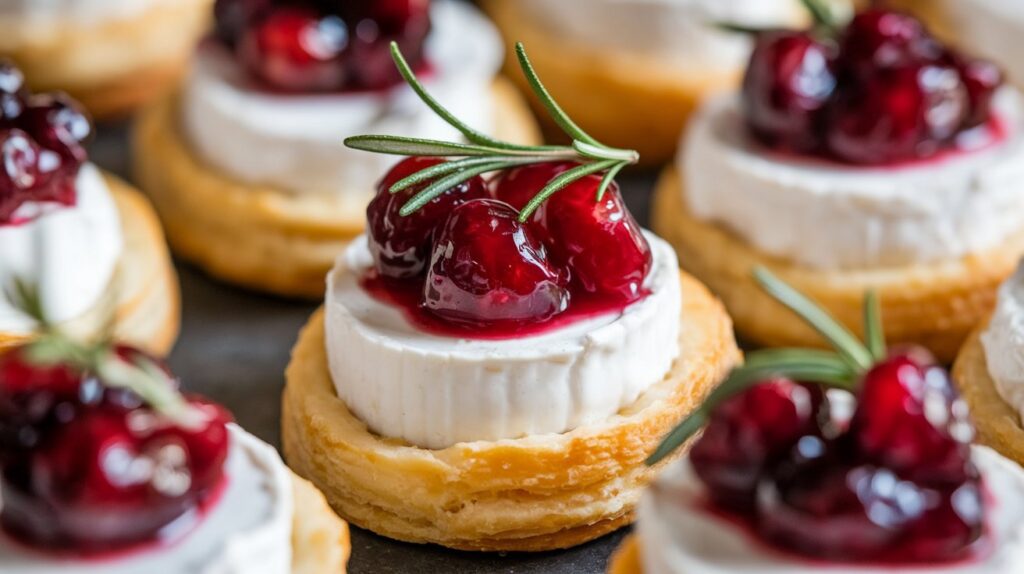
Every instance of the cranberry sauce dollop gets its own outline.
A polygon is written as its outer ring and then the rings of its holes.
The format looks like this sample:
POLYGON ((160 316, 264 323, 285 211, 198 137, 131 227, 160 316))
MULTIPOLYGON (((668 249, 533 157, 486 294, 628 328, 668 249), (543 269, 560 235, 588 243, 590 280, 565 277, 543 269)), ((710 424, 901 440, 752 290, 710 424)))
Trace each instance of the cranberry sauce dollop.
POLYGON ((982 480, 971 459, 970 441, 974 433, 965 408, 945 372, 925 352, 913 349, 882 360, 865 375, 856 396, 857 406, 851 421, 834 419, 821 387, 778 378, 766 380, 723 402, 713 411, 704 434, 695 443, 689 457, 696 475, 706 485, 712 509, 744 524, 768 545, 810 559, 877 564, 936 564, 958 562, 974 556, 985 535, 986 502, 982 480))
POLYGON ((0 61, 0 226, 22 223, 38 214, 20 212, 25 203, 53 203, 68 206, 75 205, 77 197, 75 183, 79 168, 88 159, 84 146, 93 133, 92 125, 86 113, 73 101, 64 94, 31 94, 25 85, 21 71, 9 62, 0 61))
POLYGON ((846 27, 828 36, 818 32, 776 30, 759 33, 740 92, 746 123, 755 140, 776 151, 821 157, 850 164, 874 166, 897 164, 930 158, 939 153, 960 148, 965 140, 984 138, 994 122, 992 100, 1004 80, 1000 69, 988 61, 970 58, 940 43, 912 16, 877 8, 858 13, 846 27))
POLYGON ((348 0, 344 2, 321 0, 217 0, 215 5, 216 37, 253 76, 272 89, 288 92, 325 92, 347 90, 377 90, 391 87, 402 81, 390 55, 390 42, 397 42, 410 65, 417 69, 424 64, 424 43, 430 28, 429 0, 348 0))
MULTIPOLYGON (((43 367, 29 361, 24 348, 16 348, 0 356, 0 485, 3 495, 0 523, 4 531, 22 543, 51 552, 81 556, 95 556, 160 541, 169 524, 179 533, 183 517, 199 518, 200 508, 219 492, 223 479, 223 466, 229 449, 228 413, 216 405, 194 397, 188 401, 209 415, 200 428, 187 429, 171 424, 149 408, 133 392, 105 387, 95 376, 64 365, 43 367)), ((117 353, 130 362, 142 355, 141 351, 122 346, 117 353)))
POLYGON ((593 175, 578 181, 549 198, 524 224, 518 220, 519 211, 547 182, 575 164, 540 164, 511 169, 488 183, 478 176, 442 194, 415 213, 403 217, 398 210, 430 182, 418 184, 393 195, 389 191, 394 182, 443 160, 432 158, 409 158, 398 164, 380 183, 376 196, 367 209, 369 246, 376 266, 362 281, 363 288, 380 300, 401 307, 412 322, 425 331, 457 337, 501 339, 540 333, 579 320, 621 310, 648 295, 643 283, 652 266, 652 251, 638 224, 625 207, 619 189, 613 184, 599 202, 595 197, 601 178, 593 175))

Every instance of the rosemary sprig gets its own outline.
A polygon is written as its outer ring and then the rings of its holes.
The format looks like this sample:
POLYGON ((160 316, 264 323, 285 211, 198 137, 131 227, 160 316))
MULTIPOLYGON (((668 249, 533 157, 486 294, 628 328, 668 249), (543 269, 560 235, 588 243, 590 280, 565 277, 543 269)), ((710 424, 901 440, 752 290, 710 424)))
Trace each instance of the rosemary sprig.
POLYGON ((838 22, 830 6, 823 0, 801 0, 801 3, 810 14, 814 22, 816 28, 822 29, 828 31, 835 31, 838 27, 838 22))
POLYGON ((106 333, 96 341, 88 342, 77 340, 64 332, 48 318, 38 289, 27 281, 16 279, 6 290, 7 299, 23 313, 38 324, 38 334, 26 346, 27 358, 34 363, 42 366, 66 364, 81 372, 94 373, 107 387, 130 390, 136 394, 151 408, 175 424, 187 428, 196 428, 205 423, 208 417, 205 413, 189 404, 177 390, 176 386, 164 370, 152 360, 141 356, 135 357, 133 361, 126 360, 117 353, 110 342, 110 332, 106 333))
POLYGON ((530 86, 553 120, 573 140, 570 146, 526 146, 498 140, 474 129, 460 120, 429 94, 406 61, 396 43, 391 43, 391 53, 397 68, 405 81, 430 109, 464 136, 468 143, 450 142, 410 137, 379 135, 360 135, 347 138, 344 143, 350 148, 384 154, 457 158, 422 170, 394 183, 389 191, 397 194, 413 186, 429 182, 402 206, 400 215, 408 216, 448 190, 474 177, 525 165, 553 162, 575 162, 579 165, 553 178, 520 212, 520 220, 525 221, 546 199, 577 180, 593 174, 604 173, 595 198, 600 201, 618 173, 628 165, 634 164, 640 159, 636 151, 615 148, 602 144, 577 125, 556 102, 539 78, 522 44, 518 43, 515 48, 520 67, 530 86))
POLYGON ((733 370, 722 384, 715 388, 700 405, 667 435, 645 462, 649 465, 656 464, 680 447, 703 427, 716 407, 730 397, 758 383, 774 377, 783 377, 796 381, 811 381, 829 387, 853 391, 864 372, 885 355, 885 342, 877 296, 872 292, 866 292, 864 300, 864 327, 868 344, 862 342, 809 299, 762 267, 754 270, 755 279, 769 294, 793 311, 825 337, 835 350, 831 351, 804 349, 766 349, 748 354, 744 365, 733 370))

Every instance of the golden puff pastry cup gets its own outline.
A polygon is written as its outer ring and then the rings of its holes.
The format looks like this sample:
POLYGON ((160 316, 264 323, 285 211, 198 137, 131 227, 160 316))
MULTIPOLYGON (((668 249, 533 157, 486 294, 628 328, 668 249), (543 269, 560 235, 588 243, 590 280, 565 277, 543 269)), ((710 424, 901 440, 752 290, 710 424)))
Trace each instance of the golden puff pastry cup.
POLYGON ((336 515, 327 503, 323 495, 309 482, 292 474, 293 484, 294 506, 292 532, 292 574, 345 574, 351 550, 350 534, 347 524, 336 515))
POLYGON ((862 299, 866 290, 874 290, 879 296, 887 339, 894 344, 911 343, 923 345, 932 351, 940 361, 950 363, 973 328, 994 308, 998 286, 1011 275, 1024 248, 1024 229, 992 248, 956 259, 932 263, 874 269, 825 270, 809 268, 763 253, 720 225, 696 218, 689 210, 683 198, 682 180, 675 166, 665 170, 657 185, 652 207, 652 228, 680 253, 680 265, 703 282, 722 299, 734 320, 739 337, 756 345, 779 347, 826 347, 824 339, 761 289, 753 278, 753 269, 762 266, 815 301, 842 323, 862 336, 862 299))
POLYGON ((694 278, 682 274, 681 355, 665 378, 642 394, 637 401, 602 423, 582 426, 565 433, 486 442, 469 442, 434 451, 372 434, 335 394, 325 352, 323 311, 316 312, 301 334, 286 374, 282 426, 284 453, 291 467, 322 490, 333 508, 351 523, 394 539, 418 543, 433 543, 457 549, 483 551, 540 551, 570 547, 601 536, 631 522, 640 494, 662 465, 649 468, 643 462, 667 432, 715 386, 740 359, 729 319, 721 304, 694 278))
MULTIPOLYGON (((105 327, 112 305, 114 308, 114 337, 158 356, 165 356, 171 349, 178 335, 180 324, 180 292, 177 278, 159 221, 149 201, 130 185, 113 175, 103 174, 118 209, 123 230, 124 250, 110 287, 113 300, 99 301, 92 309, 61 326, 70 333, 89 337, 105 327)), ((30 335, 0 332, 0 350, 24 342, 30 335)))
POLYGON ((31 88, 38 92, 57 90, 65 91, 87 108, 96 119, 107 119, 125 115, 166 92, 184 75, 192 52, 209 25, 213 0, 161 0, 133 3, 120 0, 98 10, 117 11, 113 15, 88 14, 89 7, 64 5, 74 3, 38 2, 31 0, 10 0, 6 10, 0 10, 0 57, 10 58, 22 69, 31 88))
MULTIPOLYGON (((365 213, 340 204, 331 197, 311 194, 294 194, 278 187, 256 185, 240 181, 205 164, 189 146, 177 117, 177 98, 168 98, 144 111, 136 124, 134 136, 136 178, 152 199, 163 221, 172 248, 176 255, 197 265, 219 279, 253 289, 290 297, 320 299, 324 292, 324 277, 345 245, 364 231, 365 213)), ((491 90, 495 99, 495 137, 524 144, 538 142, 540 136, 526 104, 506 80, 498 79, 491 90)))
MULTIPOLYGON (((642 165, 659 165, 672 158, 687 120, 706 98, 735 89, 743 78, 744 62, 727 69, 704 65, 698 61, 687 61, 684 69, 667 64, 664 57, 655 54, 621 49, 617 44, 605 45, 567 39, 545 22, 541 22, 523 0, 484 0, 483 6, 499 27, 507 42, 522 42, 530 51, 532 63, 564 110, 597 139, 611 146, 639 151, 642 165)), ((806 15, 798 3, 787 0, 760 0, 783 5, 784 19, 796 26, 806 21, 806 15)), ((520 67, 513 52, 506 55, 507 74, 519 83, 524 93, 532 92, 522 76, 513 72, 520 67)), ((536 98, 530 98, 538 114, 554 134, 554 126, 536 98)), ((602 2, 596 1, 585 9, 600 10, 602 2)))

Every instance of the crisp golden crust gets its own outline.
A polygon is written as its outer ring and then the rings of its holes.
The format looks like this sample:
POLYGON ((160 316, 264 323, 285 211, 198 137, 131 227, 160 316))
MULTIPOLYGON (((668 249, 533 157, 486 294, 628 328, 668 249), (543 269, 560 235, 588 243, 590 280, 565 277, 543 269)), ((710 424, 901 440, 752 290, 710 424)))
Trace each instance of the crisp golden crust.
POLYGON ((980 334, 989 321, 985 321, 969 338, 958 355, 953 370, 953 378, 970 408, 978 435, 978 440, 1018 463, 1024 465, 1024 432, 1019 414, 1002 399, 988 370, 984 349, 980 340, 980 334))
POLYGON ((38 91, 64 90, 80 102, 97 118, 109 118, 123 115, 162 94, 175 85, 186 69, 188 60, 197 42, 208 27, 213 0, 177 0, 159 4, 132 17, 91 25, 70 22, 50 25, 36 34, 19 30, 30 24, 16 21, 0 23, 0 54, 13 60, 22 68, 31 87, 38 91))
MULTIPOLYGON (((238 181, 205 165, 190 150, 179 129, 175 100, 167 99, 144 111, 136 126, 134 137, 135 177, 153 200, 163 221, 172 247, 177 255, 199 265, 212 275, 229 282, 279 295, 317 299, 322 298, 325 286, 324 277, 345 245, 361 233, 365 222, 365 212, 343 206, 333 198, 309 194, 295 195, 275 187, 253 185, 238 181)), ((494 87, 497 136, 512 141, 531 143, 539 141, 537 129, 523 101, 506 81, 498 80, 494 87)))
MULTIPOLYGON (((482 5, 500 28, 507 43, 522 42, 528 47, 532 62, 548 89, 570 116, 597 139, 609 145, 639 151, 642 165, 659 165, 672 158, 686 121, 706 97, 736 88, 744 71, 740 67, 725 73, 693 67, 686 75, 669 70, 656 58, 609 49, 598 45, 581 45, 566 41, 537 26, 516 0, 485 0, 482 5)), ((546 128, 555 132, 553 123, 531 91, 520 69, 514 52, 508 51, 506 61, 506 74, 517 82, 524 93, 530 94, 530 100, 546 128)))
POLYGON ((344 574, 351 549, 348 525, 333 512, 322 493, 306 480, 292 474, 294 498, 294 514, 292 534, 292 574, 344 574))
POLYGON ((391 538, 420 543, 435 543, 458 549, 494 551, 539 551, 573 546, 605 534, 631 521, 633 509, 641 492, 657 470, 644 467, 643 460, 671 427, 700 401, 740 358, 731 330, 731 322, 721 306, 698 281, 684 274, 681 339, 682 356, 664 381, 651 388, 634 403, 604 423, 582 427, 567 433, 492 442, 463 443, 441 450, 422 449, 371 434, 336 395, 329 374, 325 350, 323 311, 316 313, 301 334, 286 373, 282 426, 284 450, 290 465, 324 492, 332 506, 348 521, 391 538))
POLYGON ((916 343, 926 346, 942 361, 951 362, 968 333, 994 308, 998 286, 1011 275, 1024 249, 1024 229, 988 251, 945 262, 884 269, 844 270, 818 270, 802 267, 760 252, 718 225, 692 217, 683 200, 681 179, 675 168, 667 168, 656 189, 652 210, 654 230, 672 244, 679 253, 682 267, 704 282, 722 299, 733 318, 741 338, 766 346, 824 346, 824 342, 817 333, 757 286, 751 275, 755 267, 764 266, 821 305, 856 332, 861 330, 863 293, 871 288, 879 294, 887 337, 894 343, 916 343))
POLYGON ((638 542, 637 537, 634 533, 623 541, 610 559, 607 572, 609 574, 643 574, 638 542))
MULTIPOLYGON (((117 291, 115 338, 130 343, 158 356, 165 356, 170 350, 178 334, 180 323, 180 295, 177 277, 156 215, 149 203, 141 194, 124 181, 110 174, 104 175, 120 213, 125 247, 112 287, 117 291)), ((69 332, 85 336, 93 335, 102 325, 109 310, 101 301, 93 310, 63 325, 69 332)), ((24 341, 27 335, 0 332, 0 350, 24 341)))

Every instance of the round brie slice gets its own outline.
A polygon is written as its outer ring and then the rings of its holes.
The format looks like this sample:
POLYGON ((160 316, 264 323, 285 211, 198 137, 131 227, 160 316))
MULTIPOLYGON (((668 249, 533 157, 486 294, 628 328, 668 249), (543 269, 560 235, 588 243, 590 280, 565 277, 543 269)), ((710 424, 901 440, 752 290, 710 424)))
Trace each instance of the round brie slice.
MULTIPOLYGON (((362 214, 381 175, 401 158, 349 149, 342 143, 346 137, 364 134, 398 135, 443 140, 460 140, 462 135, 435 114, 404 84, 388 91, 307 95, 275 94, 254 87, 242 67, 221 47, 207 44, 199 50, 190 76, 185 85, 182 100, 182 118, 185 135, 196 153, 209 164, 238 180, 255 185, 272 185, 296 194, 313 194, 336 201, 340 214, 362 214)), ((434 3, 431 13, 433 28, 425 48, 432 68, 422 79, 428 91, 465 123, 485 132, 493 129, 492 83, 501 66, 503 52, 500 37, 493 25, 468 3, 447 0, 434 3)))
POLYGON ((987 367, 998 392, 1007 403, 1015 408, 1024 418, 1024 262, 1015 274, 1000 287, 996 308, 986 329, 981 336, 987 367))
POLYGON ((402 310, 373 297, 362 288, 359 281, 374 264, 364 236, 353 242, 329 274, 326 301, 326 343, 331 375, 339 397, 375 433, 434 450, 461 442, 490 441, 550 433, 561 433, 592 422, 603 421, 636 400, 644 390, 663 379, 680 353, 678 342, 681 307, 681 293, 677 259, 670 245, 648 233, 655 263, 645 283, 651 294, 620 312, 587 318, 542 334, 510 340, 468 340, 425 333, 409 322, 402 310))
MULTIPOLYGON (((893 570, 884 566, 829 564, 824 570, 821 562, 787 555, 758 541, 732 522, 707 512, 703 486, 686 458, 667 467, 654 487, 644 494, 639 505, 637 527, 644 574, 812 574, 826 571, 832 574, 877 574, 893 570)), ((1019 519, 1024 511, 1024 469, 987 447, 975 446, 972 450, 974 461, 984 478, 987 493, 991 498, 989 505, 989 535, 994 546, 973 561, 910 569, 916 572, 940 572, 944 574, 996 574, 1018 572, 1024 556, 1024 523, 1019 519)))
POLYGON ((988 148, 955 154, 916 165, 877 168, 845 166, 837 163, 785 157, 766 151, 749 140, 737 96, 722 97, 705 104, 692 120, 678 159, 683 182, 684 199, 695 217, 718 222, 761 251, 812 268, 883 268, 953 259, 998 245, 1001 240, 1024 226, 1024 119, 1018 94, 1006 90, 998 95, 997 106, 1009 130, 1008 138, 988 148))
POLYGON ((48 558, 45 554, 17 546, 0 536, 0 572, 8 574, 287 574, 291 571, 292 555, 291 540, 293 512, 293 496, 291 476, 276 450, 235 425, 230 425, 232 445, 224 468, 228 483, 221 499, 210 509, 196 528, 184 534, 182 539, 162 546, 130 552, 126 556, 85 560, 48 558))
MULTIPOLYGON (((83 164, 76 180, 77 204, 69 207, 52 204, 24 204, 15 215, 24 216, 28 222, 0 225, 0 289, 8 289, 17 280, 23 280, 37 287, 45 310, 50 320, 62 322, 81 316, 97 304, 108 288, 123 251, 122 227, 118 210, 100 170, 91 164, 83 164)), ((35 330, 36 324, 11 305, 7 297, 0 296, 0 332, 23 333, 35 330)))

